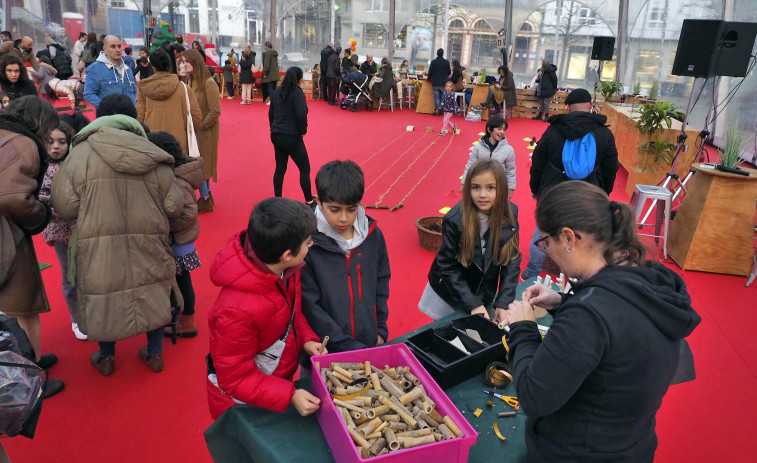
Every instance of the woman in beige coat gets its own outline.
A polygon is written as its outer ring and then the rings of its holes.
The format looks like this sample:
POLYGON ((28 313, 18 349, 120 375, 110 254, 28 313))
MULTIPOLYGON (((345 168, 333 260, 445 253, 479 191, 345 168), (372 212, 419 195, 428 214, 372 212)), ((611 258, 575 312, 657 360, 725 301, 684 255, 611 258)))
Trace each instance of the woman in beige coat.
MULTIPOLYGON (((25 96, 15 100, 0 113, 0 310, 11 317, 16 317, 29 338, 40 366, 47 368, 56 362, 57 358, 54 354, 41 355, 41 327, 40 314, 50 311, 31 236, 42 232, 51 217, 51 208, 38 199, 38 190, 47 167, 47 153, 44 144, 58 122, 58 116, 51 104, 35 96, 25 96)), ((48 380, 45 393, 46 398, 63 389, 63 382, 59 380, 48 380)))
POLYGON ((219 89, 217 84, 211 77, 204 60, 201 54, 195 50, 187 50, 183 55, 184 67, 191 87, 194 92, 201 110, 202 120, 200 125, 196 128, 200 153, 204 161, 204 174, 205 180, 200 189, 200 198, 198 202, 198 213, 209 212, 213 210, 214 200, 210 191, 209 178, 217 183, 218 148, 220 135, 219 124, 219 118, 221 114, 219 89))
POLYGON ((141 81, 138 86, 136 98, 137 120, 147 125, 152 132, 163 131, 172 134, 181 147, 183 156, 188 156, 187 118, 191 115, 195 133, 201 125, 201 111, 194 92, 181 82, 176 74, 170 72, 171 62, 168 54, 163 48, 159 48, 150 55, 150 61, 156 72, 151 76, 141 81), (187 96, 189 100, 189 108, 187 108, 187 96))
POLYGON ((76 241, 76 283, 79 290, 79 327, 90 339, 98 341, 100 348, 91 355, 90 362, 104 377, 112 374, 114 367, 115 341, 143 333, 147 334, 148 346, 140 350, 139 356, 155 373, 163 370, 162 349, 163 327, 170 322, 172 305, 181 306, 182 300, 175 278, 175 265, 169 240, 169 219, 180 216, 183 206, 182 192, 174 178, 172 157, 148 141, 140 124, 133 118, 123 115, 101 116, 79 132, 73 141, 71 151, 54 178, 51 197, 55 210, 64 218, 77 220, 78 237, 76 241))

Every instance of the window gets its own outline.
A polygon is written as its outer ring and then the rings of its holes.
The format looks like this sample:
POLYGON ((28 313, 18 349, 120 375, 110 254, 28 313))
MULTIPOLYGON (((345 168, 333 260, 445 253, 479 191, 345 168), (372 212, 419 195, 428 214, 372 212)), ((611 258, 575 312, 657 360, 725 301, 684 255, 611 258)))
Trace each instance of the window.
POLYGON ((363 25, 363 42, 365 47, 376 48, 388 48, 387 38, 387 34, 382 24, 367 23, 363 25))
POLYGON ((449 26, 450 30, 452 28, 463 28, 464 26, 463 22, 461 20, 457 19, 453 19, 450 23, 449 26))
POLYGON ((493 34, 479 34, 474 35, 473 39, 472 56, 472 60, 475 60, 470 64, 477 68, 483 66, 496 66, 499 64, 501 56, 501 51, 497 47, 497 37, 493 34))
POLYGON ((179 33, 183 34, 186 29, 185 24, 185 15, 181 14, 175 14, 174 17, 173 30, 178 32, 179 33))
POLYGON ((110 6, 114 8, 125 8, 125 0, 113 0, 110 2, 110 6))
POLYGON ((407 25, 405 25, 401 30, 395 40, 395 49, 406 49, 407 45, 407 25))
MULTIPOLYGON (((208 34, 209 33, 211 33, 212 15, 212 10, 209 9, 207 13, 208 34)), ((219 31, 221 18, 220 14, 217 14, 216 23, 216 33, 220 32, 219 31)))
POLYGON ((199 11, 196 9, 189 9, 189 28, 188 32, 198 34, 200 33, 199 16, 199 11))
POLYGON ((186 0, 186 6, 189 8, 197 8, 198 6, 198 0, 186 0))
POLYGON ((647 23, 647 27, 654 29, 662 29, 666 14, 664 7, 651 7, 649 11, 649 19, 647 23))
POLYGON ((365 5, 366 7, 366 11, 381 12, 388 12, 389 8, 389 0, 367 0, 365 5))
POLYGON ((480 20, 475 23, 474 27, 475 29, 492 31, 491 27, 489 25, 486 21, 482 20, 480 20))
POLYGON ((593 25, 597 24, 596 13, 589 8, 580 8, 578 11, 579 25, 593 25))

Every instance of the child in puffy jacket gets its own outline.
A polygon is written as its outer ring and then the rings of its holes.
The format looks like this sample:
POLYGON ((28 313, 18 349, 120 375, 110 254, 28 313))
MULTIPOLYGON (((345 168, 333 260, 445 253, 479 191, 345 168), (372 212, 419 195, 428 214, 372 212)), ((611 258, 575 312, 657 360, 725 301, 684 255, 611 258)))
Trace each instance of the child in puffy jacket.
POLYGON ((512 199, 513 192, 516 188, 516 172, 515 155, 513 147, 509 144, 505 136, 508 125, 507 121, 501 116, 493 116, 487 121, 486 128, 486 134, 481 137, 478 143, 473 146, 462 176, 460 191, 462 191, 467 175, 469 169, 475 162, 481 159, 492 158, 504 166, 506 175, 508 190, 508 200, 512 199))

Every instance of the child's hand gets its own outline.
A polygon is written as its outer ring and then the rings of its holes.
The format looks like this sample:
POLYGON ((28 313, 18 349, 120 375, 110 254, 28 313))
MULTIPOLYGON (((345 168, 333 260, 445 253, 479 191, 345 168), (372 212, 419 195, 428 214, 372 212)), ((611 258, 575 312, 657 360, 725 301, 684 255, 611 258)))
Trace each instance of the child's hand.
POLYGON ((377 335, 376 346, 381 345, 385 343, 385 340, 379 335, 377 335))
POLYGON ((309 392, 303 389, 296 389, 294 394, 290 402, 295 408, 301 416, 306 416, 310 415, 318 410, 320 406, 320 399, 316 397, 309 392))
POLYGON ((306 354, 310 356, 324 354, 328 353, 327 349, 323 348, 323 352, 320 351, 322 343, 314 341, 308 341, 303 345, 303 349, 306 354))
POLYGON ((481 305, 471 310, 471 315, 476 315, 480 314, 484 316, 484 318, 489 319, 490 319, 489 315, 486 309, 483 305, 481 305))
POLYGON ((501 308, 496 308, 495 311, 495 315, 493 321, 496 325, 504 321, 507 324, 509 324, 509 320, 507 319, 506 310, 507 309, 501 308))

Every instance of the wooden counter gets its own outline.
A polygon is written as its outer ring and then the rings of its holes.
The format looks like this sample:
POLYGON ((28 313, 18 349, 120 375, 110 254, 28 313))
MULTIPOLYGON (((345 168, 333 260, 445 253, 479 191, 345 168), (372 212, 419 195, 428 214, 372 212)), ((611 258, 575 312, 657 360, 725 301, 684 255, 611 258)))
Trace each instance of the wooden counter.
MULTIPOLYGON (((516 89, 517 105, 513 109, 513 117, 531 118, 540 112, 540 98, 536 96, 536 89, 516 89)), ((565 103, 565 99, 568 95, 568 91, 558 91, 552 98, 550 102, 550 114, 564 114, 568 112, 565 103)))
POLYGON ((668 255, 684 270, 692 270, 746 276, 750 274, 753 264, 754 229, 757 193, 757 169, 742 169, 752 174, 748 177, 706 168, 701 164, 694 164, 695 174, 688 185, 687 192, 682 204, 670 226, 668 242, 668 255))
POLYGON ((435 105, 433 92, 433 88, 430 81, 426 80, 420 80, 420 86, 421 86, 416 107, 416 112, 423 114, 433 114, 435 110, 435 105))
MULTIPOLYGON (((602 112, 607 118, 607 123, 614 135, 620 164, 628 173, 628 180, 626 186, 626 193, 631 197, 635 184, 642 184, 653 185, 663 179, 671 167, 663 161, 658 161, 651 173, 641 173, 641 168, 646 155, 641 151, 640 146, 648 141, 651 137, 641 135, 639 131, 633 128, 633 124, 631 107, 623 107, 610 104, 602 104, 602 112)), ((695 130, 686 130, 687 138, 685 144, 687 150, 680 152, 675 172, 679 175, 682 181, 688 173, 696 152, 695 142, 699 132, 695 130)), ((674 143, 676 138, 681 131, 682 123, 673 119, 671 128, 654 137, 674 143)))

